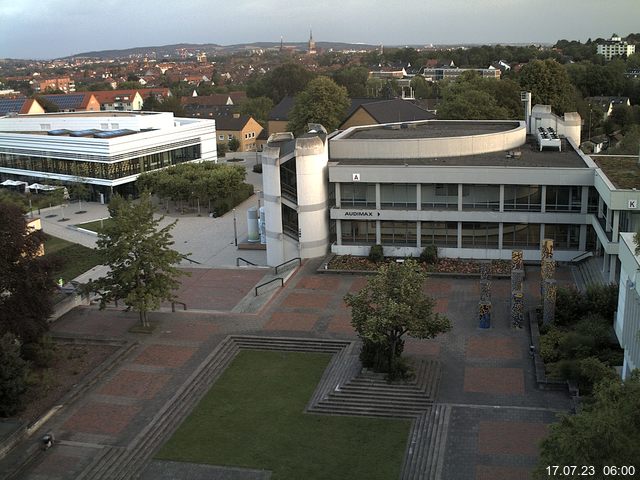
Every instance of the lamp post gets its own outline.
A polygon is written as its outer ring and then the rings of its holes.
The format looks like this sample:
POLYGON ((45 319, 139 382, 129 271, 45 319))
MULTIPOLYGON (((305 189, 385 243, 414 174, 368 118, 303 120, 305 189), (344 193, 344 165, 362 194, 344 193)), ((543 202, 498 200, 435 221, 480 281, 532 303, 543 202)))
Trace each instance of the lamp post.
POLYGON ((237 248, 238 243, 237 236, 237 223, 236 214, 236 210, 234 207, 233 212, 233 217, 234 237, 234 244, 237 248))

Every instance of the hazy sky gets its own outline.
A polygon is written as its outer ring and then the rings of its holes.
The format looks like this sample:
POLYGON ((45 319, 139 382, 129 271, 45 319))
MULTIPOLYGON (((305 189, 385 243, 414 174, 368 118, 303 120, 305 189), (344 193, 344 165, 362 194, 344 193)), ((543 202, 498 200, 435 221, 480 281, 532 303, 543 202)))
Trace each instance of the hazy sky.
POLYGON ((258 41, 279 41, 282 34, 286 42, 307 41, 312 26, 315 41, 341 41, 391 45, 445 43, 501 43, 552 42, 564 38, 584 41, 590 37, 608 37, 614 32, 624 35, 640 31, 640 0, 313 0, 98 0, 0 0, 0 58, 53 58, 89 51, 182 43, 216 43, 225 45, 258 41))

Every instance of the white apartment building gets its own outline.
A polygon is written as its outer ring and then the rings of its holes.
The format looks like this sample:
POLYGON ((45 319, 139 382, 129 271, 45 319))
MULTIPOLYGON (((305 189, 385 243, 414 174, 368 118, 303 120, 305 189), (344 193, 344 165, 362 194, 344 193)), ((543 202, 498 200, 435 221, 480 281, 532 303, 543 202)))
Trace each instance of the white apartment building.
POLYGON ((604 56, 606 60, 611 60, 612 57, 617 56, 629 56, 635 53, 635 45, 629 43, 620 39, 622 38, 614 34, 609 40, 597 44, 597 54, 604 56))

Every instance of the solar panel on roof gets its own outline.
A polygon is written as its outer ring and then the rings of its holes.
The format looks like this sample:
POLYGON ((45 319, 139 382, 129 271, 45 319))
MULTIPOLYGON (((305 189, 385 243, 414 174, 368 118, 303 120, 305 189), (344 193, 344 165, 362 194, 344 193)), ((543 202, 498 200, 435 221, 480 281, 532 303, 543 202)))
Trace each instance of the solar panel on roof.
POLYGON ((81 106, 84 98, 84 94, 66 94, 64 95, 45 95, 42 97, 46 99, 59 106, 57 107, 64 110, 77 108, 81 106))
POLYGON ((0 102, 0 115, 5 115, 11 112, 19 112, 22 108, 26 99, 2 99, 0 102))

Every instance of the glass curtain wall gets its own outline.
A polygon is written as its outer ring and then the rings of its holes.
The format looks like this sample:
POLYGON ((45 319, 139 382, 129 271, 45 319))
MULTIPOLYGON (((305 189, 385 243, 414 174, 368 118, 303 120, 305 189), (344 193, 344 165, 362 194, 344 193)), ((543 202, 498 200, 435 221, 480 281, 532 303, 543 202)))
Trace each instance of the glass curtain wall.
POLYGON ((421 208, 424 210, 458 210, 458 184, 421 184, 421 208))

